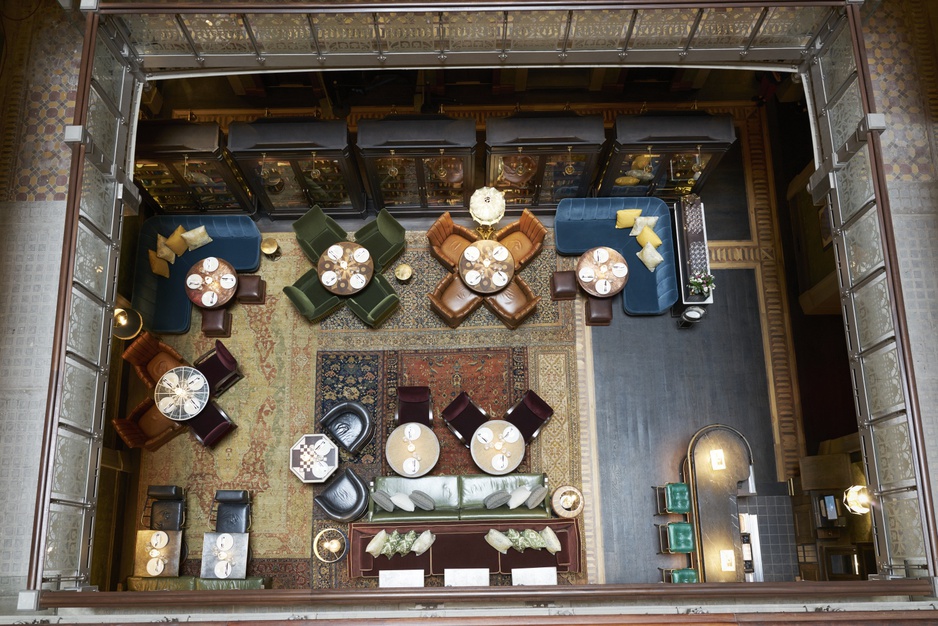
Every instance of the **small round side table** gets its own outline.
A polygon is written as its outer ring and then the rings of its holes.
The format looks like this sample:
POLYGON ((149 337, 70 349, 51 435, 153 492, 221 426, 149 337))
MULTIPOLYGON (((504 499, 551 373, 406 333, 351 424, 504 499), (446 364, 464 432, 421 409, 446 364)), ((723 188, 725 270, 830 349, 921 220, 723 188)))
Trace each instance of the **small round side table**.
POLYGON ((581 492, 576 488, 572 486, 561 486, 554 491, 551 501, 552 507, 554 511, 559 517, 566 518, 574 518, 582 512, 584 505, 584 499, 581 492))

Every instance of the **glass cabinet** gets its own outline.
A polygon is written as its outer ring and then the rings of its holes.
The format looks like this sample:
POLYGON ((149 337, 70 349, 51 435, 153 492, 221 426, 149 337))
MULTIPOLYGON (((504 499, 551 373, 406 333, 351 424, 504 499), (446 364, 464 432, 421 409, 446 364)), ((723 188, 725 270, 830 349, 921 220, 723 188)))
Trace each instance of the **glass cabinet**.
POLYGON ((605 133, 601 116, 560 115, 553 113, 547 114, 521 114, 506 118, 489 119, 486 126, 487 162, 486 184, 504 192, 509 213, 518 213, 525 207, 536 213, 552 212, 563 198, 587 196, 596 173, 600 153, 605 142, 605 133))
POLYGON ((396 215, 435 216, 445 211, 467 210, 470 195, 474 190, 473 171, 476 137, 475 122, 468 119, 456 120, 442 116, 393 116, 380 120, 362 120, 358 126, 357 145, 362 156, 371 193, 377 209, 385 208, 396 215))
POLYGON ((616 137, 597 195, 617 197, 654 196, 672 201, 690 193, 699 194, 707 178, 716 166, 723 154, 736 139, 731 116, 692 112, 691 114, 657 113, 634 116, 617 116, 616 121, 616 137))
POLYGON ((219 125, 215 123, 197 124, 184 121, 140 121, 137 132, 134 178, 144 197, 158 213, 196 213, 201 212, 254 214, 255 200, 225 146, 219 125))
POLYGON ((337 216, 361 216, 366 210, 365 194, 357 164, 352 156, 345 122, 310 119, 293 119, 275 118, 259 120, 251 123, 235 122, 230 124, 228 134, 228 147, 258 199, 261 208, 273 219, 284 218, 294 219, 303 215, 314 205, 320 206, 326 213, 337 216))

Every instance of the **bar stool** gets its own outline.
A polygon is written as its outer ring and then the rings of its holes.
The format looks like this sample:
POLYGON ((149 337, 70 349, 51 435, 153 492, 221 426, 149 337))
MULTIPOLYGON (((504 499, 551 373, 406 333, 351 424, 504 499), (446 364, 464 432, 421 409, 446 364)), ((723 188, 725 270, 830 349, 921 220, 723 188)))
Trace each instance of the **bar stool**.
POLYGON ((670 523, 658 525, 660 554, 689 554, 695 552, 695 547, 694 532, 692 524, 685 522, 670 522, 670 523))
POLYGON ((659 486, 655 486, 657 511, 657 515, 676 514, 685 515, 689 513, 691 504, 690 499, 690 491, 689 486, 685 483, 666 483, 663 487, 659 486))

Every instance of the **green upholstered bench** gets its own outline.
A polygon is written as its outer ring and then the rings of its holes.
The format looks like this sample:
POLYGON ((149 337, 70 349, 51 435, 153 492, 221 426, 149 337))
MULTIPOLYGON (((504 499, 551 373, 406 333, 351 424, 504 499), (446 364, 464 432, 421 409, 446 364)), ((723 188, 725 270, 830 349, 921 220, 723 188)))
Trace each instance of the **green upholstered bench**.
POLYGON ((249 577, 244 579, 213 579, 197 578, 195 582, 195 588, 198 590, 242 590, 263 589, 267 588, 267 580, 262 577, 249 577))
POLYGON ((662 553, 682 553, 686 554, 694 552, 695 548, 694 533, 693 526, 687 522, 672 522, 664 525, 658 525, 660 547, 662 553))
POLYGON ((126 587, 128 591, 183 591, 196 589, 196 578, 191 576, 169 577, 136 577, 132 576, 127 578, 127 583, 126 587))
POLYGON ((673 583, 695 583, 699 582, 698 575, 696 569, 690 568, 684 568, 680 569, 663 569, 662 572, 664 582, 673 583))
POLYGON ((685 483, 668 483, 663 487, 655 487, 657 496, 657 514, 687 514, 690 510, 691 504, 689 486, 685 483))

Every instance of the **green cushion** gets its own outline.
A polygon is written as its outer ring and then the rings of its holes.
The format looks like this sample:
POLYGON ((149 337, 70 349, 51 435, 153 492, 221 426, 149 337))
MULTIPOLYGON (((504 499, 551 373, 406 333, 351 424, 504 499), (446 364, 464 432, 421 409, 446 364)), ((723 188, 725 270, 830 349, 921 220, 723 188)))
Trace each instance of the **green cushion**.
POLYGON ((665 495, 666 511, 670 513, 687 514, 690 510, 690 493, 689 486, 685 483, 668 483, 665 487, 665 495))
POLYGON ((685 522, 671 522, 667 526, 668 551, 674 553, 692 553, 695 549, 693 526, 689 523, 685 522))
POLYGON ((244 579, 211 579, 199 578, 195 580, 197 590, 233 590, 266 589, 266 580, 262 577, 249 577, 244 579))
POLYGON ((698 577, 696 569, 686 568, 684 569, 676 569, 671 572, 671 583, 698 583, 698 577))
POLYGON ((128 591, 171 591, 196 590, 196 582, 195 578, 191 576, 171 577, 134 577, 132 576, 127 578, 127 583, 126 587, 128 591))

